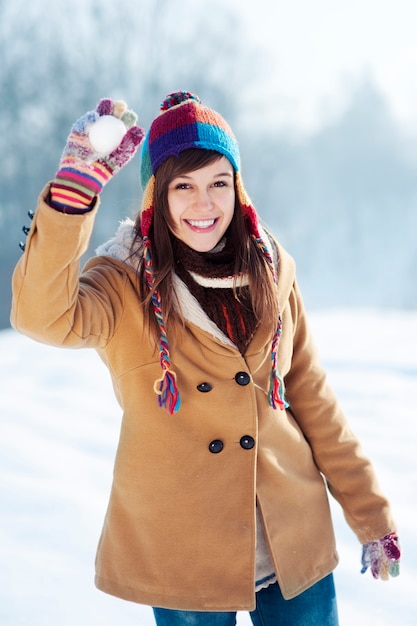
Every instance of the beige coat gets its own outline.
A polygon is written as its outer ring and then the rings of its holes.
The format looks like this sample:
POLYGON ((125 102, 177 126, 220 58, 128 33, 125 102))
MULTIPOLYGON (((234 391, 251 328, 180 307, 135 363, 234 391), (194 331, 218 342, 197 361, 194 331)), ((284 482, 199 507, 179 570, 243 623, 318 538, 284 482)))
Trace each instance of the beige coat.
POLYGON ((86 250, 97 209, 82 216, 65 215, 50 209, 41 197, 24 253, 14 273, 11 322, 15 328, 37 340, 59 346, 96 349, 108 367, 123 416, 110 499, 97 554, 96 583, 101 590, 134 602, 177 609, 230 611, 254 609, 255 509, 257 503, 283 597, 292 598, 331 572, 338 563, 325 483, 343 508, 346 519, 361 543, 380 538, 395 528, 387 502, 379 490, 374 472, 347 424, 322 370, 310 335, 291 257, 279 246, 279 301, 283 316, 283 333, 279 348, 279 369, 285 380, 289 411, 272 410, 266 398, 270 369, 271 329, 264 325, 256 333, 243 357, 205 316, 184 288, 179 296, 188 320, 171 351, 172 363, 183 401, 179 412, 171 416, 159 408, 152 386, 161 373, 157 354, 145 335, 134 270, 124 259, 132 230, 124 226, 116 241, 87 263, 79 279, 79 258, 86 250), (210 452, 209 444, 217 439, 224 444, 219 453, 210 452), (198 391, 200 383, 209 383, 211 391, 198 391), (244 445, 249 436, 256 442, 252 449, 244 445), (246 384, 237 376, 238 371, 249 375, 246 384))

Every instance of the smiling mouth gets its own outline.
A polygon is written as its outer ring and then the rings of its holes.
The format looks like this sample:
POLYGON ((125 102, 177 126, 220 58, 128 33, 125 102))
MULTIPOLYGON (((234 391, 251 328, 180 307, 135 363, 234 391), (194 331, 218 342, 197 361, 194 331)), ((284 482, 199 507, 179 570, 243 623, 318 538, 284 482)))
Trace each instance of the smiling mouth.
POLYGON ((197 229, 202 230, 208 229, 214 225, 216 221, 216 219, 209 219, 205 220, 186 220, 187 224, 193 228, 197 229))

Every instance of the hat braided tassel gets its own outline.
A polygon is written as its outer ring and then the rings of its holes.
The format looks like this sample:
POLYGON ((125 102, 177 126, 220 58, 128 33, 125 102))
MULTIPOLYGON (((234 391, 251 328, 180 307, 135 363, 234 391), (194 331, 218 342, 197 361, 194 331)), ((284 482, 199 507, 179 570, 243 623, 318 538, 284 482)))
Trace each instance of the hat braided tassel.
MULTIPOLYGON (((280 315, 278 317, 278 323, 273 337, 271 349, 271 365, 270 384, 268 394, 268 399, 271 406, 275 409, 279 408, 282 410, 287 409, 289 405, 284 396, 284 385, 278 371, 278 365, 277 361, 278 357, 278 345, 282 332, 282 319, 280 315)), ((273 276, 274 282, 276 282, 276 275, 274 267, 274 260, 267 246, 261 237, 254 236, 254 240, 264 255, 267 261, 273 276)))
POLYGON ((272 364, 270 378, 270 385, 268 395, 268 399, 271 406, 275 409, 279 407, 282 411, 289 406, 284 397, 284 389, 283 382, 278 372, 277 364, 278 344, 282 331, 282 319, 279 317, 277 328, 274 334, 272 345, 271 356, 272 364))
MULTIPOLYGON (((158 397, 159 406, 171 414, 178 411, 180 407, 180 397, 176 381, 176 373, 170 370, 171 363, 170 359, 166 328, 163 319, 161 300, 160 295, 158 291, 154 291, 151 296, 155 315, 160 331, 160 348, 159 357, 161 368, 163 372, 162 377, 156 380, 154 386, 154 390, 158 397)), ((143 240, 144 248, 144 267, 147 284, 150 290, 152 290, 153 284, 152 258, 150 251, 150 242, 149 237, 144 236, 143 240)))

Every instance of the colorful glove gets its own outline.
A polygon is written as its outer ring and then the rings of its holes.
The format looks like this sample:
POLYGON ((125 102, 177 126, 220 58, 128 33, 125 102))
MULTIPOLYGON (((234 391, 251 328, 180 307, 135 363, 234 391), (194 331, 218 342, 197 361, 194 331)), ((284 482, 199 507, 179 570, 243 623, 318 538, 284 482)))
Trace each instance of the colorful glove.
POLYGON ((370 566, 373 578, 385 580, 388 580, 390 576, 395 577, 399 575, 400 558, 401 554, 398 539, 397 533, 393 532, 380 539, 363 545, 362 556, 362 566, 361 573, 365 573, 370 566))
POLYGON ((51 187, 51 207, 66 213, 82 213, 90 209, 94 197, 100 193, 111 177, 129 162, 134 155, 144 136, 144 130, 136 125, 137 115, 127 108, 126 102, 120 101, 114 102, 110 99, 101 99, 95 110, 87 113, 75 122, 72 128, 62 155, 58 171, 51 187))

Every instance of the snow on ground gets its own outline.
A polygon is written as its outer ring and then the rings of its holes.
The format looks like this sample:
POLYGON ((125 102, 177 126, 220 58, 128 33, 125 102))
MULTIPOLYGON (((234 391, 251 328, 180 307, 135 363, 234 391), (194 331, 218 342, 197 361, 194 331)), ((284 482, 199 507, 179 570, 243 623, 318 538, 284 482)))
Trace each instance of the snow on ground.
MULTIPOLYGON (((97 591, 93 584, 94 555, 107 502, 120 420, 120 410, 114 399, 108 374, 94 352, 62 350, 38 344, 10 330, 0 332, 0 622, 6 626, 115 626, 151 626, 154 622, 150 608, 122 601, 97 591)), ((390 497, 399 526, 403 552, 401 577, 388 582, 374 581, 369 574, 360 575, 360 546, 345 522, 337 504, 332 505, 341 562, 335 573, 341 626, 383 626, 394 623, 409 626, 417 624, 417 466, 415 410, 417 403, 417 313, 371 311, 315 312, 310 318, 323 361, 353 427, 374 462, 384 491, 390 497)), ((238 613, 238 625, 251 624, 246 613, 238 613)))

